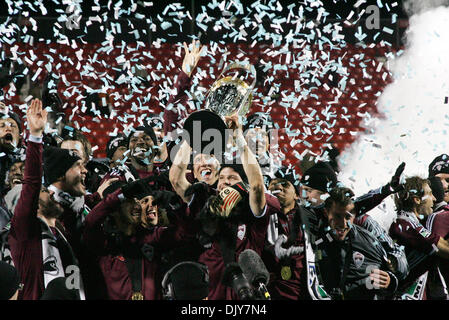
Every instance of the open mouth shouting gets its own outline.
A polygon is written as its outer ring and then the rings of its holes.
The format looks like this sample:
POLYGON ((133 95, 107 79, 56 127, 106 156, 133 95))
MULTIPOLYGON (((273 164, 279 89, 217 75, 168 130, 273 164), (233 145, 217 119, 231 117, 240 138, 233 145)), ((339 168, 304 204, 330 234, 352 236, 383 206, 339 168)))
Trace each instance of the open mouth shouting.
POLYGON ((23 180, 22 182, 22 176, 14 176, 11 181, 13 185, 22 184, 23 180))
POLYGON ((146 213, 146 215, 149 220, 153 220, 157 218, 157 211, 154 209, 148 209, 146 213))
POLYGON ((200 172, 201 176, 207 178, 209 178, 211 176, 212 172, 213 171, 209 168, 204 168, 206 169, 202 169, 200 172))
POLYGON ((145 155, 145 153, 149 150, 146 147, 142 146, 137 146, 134 150, 133 155, 137 157, 141 157, 145 155))
POLYGON ((335 228, 334 231, 335 234, 338 239, 342 239, 345 238, 346 234, 349 230, 349 227, 344 227, 346 228, 335 228))
POLYGON ((5 138, 3 138, 5 142, 10 143, 14 142, 13 141, 13 137, 11 133, 7 133, 4 137, 5 138))

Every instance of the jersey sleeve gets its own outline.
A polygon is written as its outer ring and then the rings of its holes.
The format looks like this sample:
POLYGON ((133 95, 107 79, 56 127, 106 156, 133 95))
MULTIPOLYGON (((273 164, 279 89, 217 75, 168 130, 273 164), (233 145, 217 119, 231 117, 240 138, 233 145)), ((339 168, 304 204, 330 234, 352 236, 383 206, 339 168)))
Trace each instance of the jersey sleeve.
POLYGON ((431 232, 422 225, 414 225, 409 222, 399 219, 398 220, 393 227, 392 231, 392 237, 397 239, 399 244, 403 245, 408 248, 413 249, 426 254, 430 254, 437 251, 437 244, 439 240, 440 236, 436 234, 431 232))

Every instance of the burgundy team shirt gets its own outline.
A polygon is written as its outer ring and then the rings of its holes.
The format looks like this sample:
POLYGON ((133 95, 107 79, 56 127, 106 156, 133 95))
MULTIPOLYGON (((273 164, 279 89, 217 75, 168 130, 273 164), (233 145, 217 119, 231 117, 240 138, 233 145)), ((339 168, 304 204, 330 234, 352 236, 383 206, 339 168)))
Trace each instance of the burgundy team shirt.
MULTIPOLYGON (((292 256, 284 261, 281 261, 273 254, 269 256, 265 254, 265 262, 270 270, 270 281, 268 289, 273 299, 283 299, 292 300, 307 299, 308 293, 306 284, 307 278, 305 266, 305 254, 304 251, 302 253, 292 256), (289 279, 282 279, 281 274, 281 268, 284 267, 289 268, 291 275, 289 279)), ((279 232, 287 236, 291 233, 295 222, 294 220, 294 216, 297 209, 296 207, 286 214, 278 213, 278 224, 279 232)), ((297 226, 297 232, 295 240, 291 245, 304 247, 304 233, 300 226, 297 226)))
MULTIPOLYGON (((122 190, 118 190, 109 195, 92 210, 86 218, 85 222, 84 239, 89 248, 93 250, 98 257, 99 265, 106 283, 108 298, 114 300, 129 300, 133 293, 131 281, 125 262, 124 254, 112 243, 103 230, 102 225, 106 218, 112 214, 119 207, 121 202, 118 196, 122 190)), ((194 235, 195 230, 189 220, 183 219, 178 219, 176 226, 170 227, 165 227, 157 226, 151 229, 145 229, 141 228, 136 234, 126 239, 127 244, 140 248, 145 244, 150 246, 149 248, 153 255, 148 258, 142 258, 142 291, 145 300, 150 300, 161 299, 161 283, 163 275, 160 272, 160 260, 162 252, 173 248, 194 235)), ((179 210, 185 211, 185 207, 179 210)))
MULTIPOLYGON (((266 199, 266 207, 263 215, 258 217, 252 216, 247 223, 242 223, 237 226, 237 235, 235 251, 235 262, 237 262, 240 254, 246 249, 251 249, 261 255, 264 247, 270 215, 280 212, 280 206, 277 198, 265 193, 266 199)), ((209 271, 209 292, 208 299, 213 300, 237 300, 238 298, 233 289, 225 286, 221 283, 223 273, 225 268, 221 249, 217 241, 214 241, 209 249, 208 249, 201 254, 198 261, 206 265, 209 271)), ((249 211, 248 215, 253 215, 249 211)))
MULTIPOLYGON (((429 216, 426 226, 433 233, 447 240, 449 239, 449 205, 445 205, 440 211, 436 212, 429 216)), ((439 259, 439 264, 440 270, 445 280, 447 285, 449 285, 449 261, 445 259, 439 259)))
POLYGON ((399 217, 392 224, 390 227, 389 232, 392 238, 396 240, 398 244, 405 247, 405 251, 409 265, 410 273, 404 281, 404 287, 410 284, 434 265, 436 261, 436 255, 434 254, 437 250, 437 244, 440 238, 439 235, 426 229, 419 221, 413 213, 401 212, 410 218, 408 219, 403 219, 399 217))
MULTIPOLYGON (((23 185, 19 199, 13 216, 11 222, 10 234, 8 239, 13 261, 19 273, 21 280, 24 285, 23 290, 19 291, 19 300, 39 300, 45 289, 43 271, 42 239, 41 232, 41 222, 37 215, 39 197, 43 172, 42 157, 43 145, 32 141, 28 141, 27 146, 23 185)), ((63 268, 70 262, 64 259, 64 252, 60 250, 63 268)), ((60 236, 55 229, 51 227, 51 230, 55 236, 60 236)), ((64 232, 62 228, 59 229, 64 232)))

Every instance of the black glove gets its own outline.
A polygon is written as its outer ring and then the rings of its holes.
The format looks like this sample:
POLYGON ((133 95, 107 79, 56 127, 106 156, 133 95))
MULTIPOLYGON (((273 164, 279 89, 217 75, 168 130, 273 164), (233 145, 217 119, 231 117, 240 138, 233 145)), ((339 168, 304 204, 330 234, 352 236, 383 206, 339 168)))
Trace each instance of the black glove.
POLYGON ((211 189, 210 185, 204 182, 197 182, 188 187, 187 190, 185 192, 185 196, 188 197, 195 194, 209 194, 211 190, 211 189))
POLYGON ((389 193, 395 193, 400 191, 404 189, 403 185, 401 184, 400 183, 400 178, 404 170, 406 164, 404 163, 406 162, 402 162, 397 168, 395 173, 391 179, 391 180, 387 185, 389 193))
POLYGON ((154 177, 147 177, 149 178, 140 179, 130 182, 125 185, 121 187, 123 195, 128 199, 139 198, 139 199, 146 195, 150 194, 150 192, 154 190, 153 189, 149 184, 150 180, 149 179, 154 177))
POLYGON ((51 74, 48 74, 45 80, 43 87, 42 98, 42 102, 44 107, 50 107, 54 112, 58 112, 62 111, 63 102, 57 93, 58 92, 51 92, 49 91, 57 90, 59 79, 57 79, 51 76, 51 74), (52 79, 54 83, 53 88, 49 88, 49 83, 52 79))
POLYGON ((436 199, 435 203, 438 203, 444 201, 444 199, 445 191, 442 183, 440 178, 438 177, 433 176, 428 178, 432 192, 432 193, 436 199))
POLYGON ((169 191, 163 191, 159 190, 151 193, 154 199, 153 204, 165 209, 169 209, 176 210, 180 208, 181 204, 180 199, 177 195, 176 193, 169 191))
POLYGON ((110 169, 110 167, 103 163, 99 161, 94 160, 90 160, 85 166, 88 171, 93 172, 99 175, 104 176, 110 169))

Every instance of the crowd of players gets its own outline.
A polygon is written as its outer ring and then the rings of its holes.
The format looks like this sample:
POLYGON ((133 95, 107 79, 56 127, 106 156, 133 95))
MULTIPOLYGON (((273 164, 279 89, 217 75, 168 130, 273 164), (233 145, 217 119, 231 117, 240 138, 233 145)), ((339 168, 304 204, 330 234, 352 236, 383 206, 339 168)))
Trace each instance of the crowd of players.
MULTIPOLYGON (((441 154, 430 163, 428 177, 401 177, 406 163, 399 164, 393 177, 377 189, 357 198, 354 191, 338 182, 338 166, 333 161, 318 161, 305 168, 285 167, 270 151, 270 130, 275 128, 268 113, 252 113, 245 120, 234 115, 226 118, 226 123, 233 132, 234 161, 223 161, 213 155, 192 150, 188 143, 173 140, 173 132, 182 126, 186 108, 167 108, 162 117, 150 113, 143 124, 137 125, 127 135, 123 132, 111 137, 106 147, 107 163, 92 158, 91 145, 81 131, 67 125, 56 133, 48 134, 45 129, 49 122, 48 103, 34 98, 28 107, 25 118, 21 119, 5 105, 0 122, 0 189, 2 193, 0 212, 0 299, 55 300, 123 300, 198 299, 221 300, 268 299, 276 300, 409 299, 447 299, 446 281, 449 275, 449 205, 449 155, 441 154), (368 213, 389 196, 394 196, 398 216, 387 231, 368 213), (250 257, 242 262, 241 256, 250 257)), ((184 61, 169 105, 186 105, 192 75, 200 57, 199 45, 194 42, 191 51, 186 45, 184 61)))

